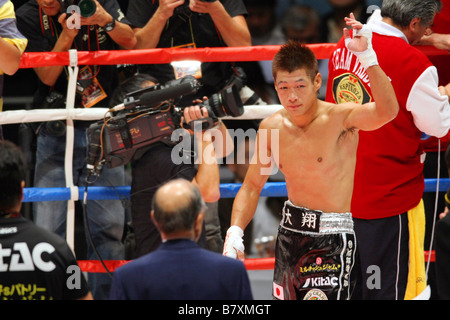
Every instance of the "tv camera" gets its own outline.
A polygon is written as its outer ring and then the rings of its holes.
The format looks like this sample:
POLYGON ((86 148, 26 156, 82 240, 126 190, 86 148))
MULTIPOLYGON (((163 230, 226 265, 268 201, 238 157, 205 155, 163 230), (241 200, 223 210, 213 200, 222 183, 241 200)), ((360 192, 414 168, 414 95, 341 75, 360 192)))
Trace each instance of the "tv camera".
MULTIPOLYGON (((171 139, 172 132, 176 129, 181 127, 180 122, 183 115, 183 109, 188 106, 181 102, 183 97, 196 93, 202 85, 192 76, 187 76, 179 79, 168 81, 163 85, 157 84, 151 87, 128 93, 124 99, 123 103, 111 109, 113 115, 90 125, 87 131, 88 140, 87 163, 88 175, 99 175, 104 164, 110 168, 127 164, 132 160, 138 150, 149 145, 159 142, 172 146, 179 142, 171 139)), ((198 105, 207 109, 209 117, 204 119, 200 119, 193 122, 201 122, 202 131, 211 128, 221 117, 228 116, 237 117, 243 114, 244 108, 239 92, 243 85, 239 77, 234 76, 223 89, 209 97, 198 105)), ((188 127, 193 130, 192 121, 189 125, 183 124, 184 128, 188 127)))

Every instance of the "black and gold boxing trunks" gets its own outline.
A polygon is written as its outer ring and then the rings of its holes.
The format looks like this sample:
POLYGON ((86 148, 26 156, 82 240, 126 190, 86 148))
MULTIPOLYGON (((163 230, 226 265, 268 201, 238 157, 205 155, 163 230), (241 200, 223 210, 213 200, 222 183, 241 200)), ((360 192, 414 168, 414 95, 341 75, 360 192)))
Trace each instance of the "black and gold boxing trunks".
POLYGON ((350 299, 351 291, 353 287, 350 276, 355 260, 356 241, 351 213, 327 213, 294 206, 290 201, 286 201, 283 208, 282 217, 278 231, 277 241, 275 251, 275 261, 273 291, 273 298, 283 300, 343 300, 350 299))

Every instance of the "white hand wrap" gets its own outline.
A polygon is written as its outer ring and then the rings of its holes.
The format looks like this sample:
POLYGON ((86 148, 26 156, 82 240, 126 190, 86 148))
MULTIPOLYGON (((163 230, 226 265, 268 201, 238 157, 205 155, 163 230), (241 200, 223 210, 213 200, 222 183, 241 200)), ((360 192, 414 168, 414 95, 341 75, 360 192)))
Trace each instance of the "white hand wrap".
POLYGON ((243 231, 240 227, 236 226, 231 226, 227 231, 227 232, 224 245, 223 255, 226 256, 237 259, 238 257, 238 251, 241 251, 243 253, 245 248, 243 242, 243 235, 244 235, 243 231))
POLYGON ((348 43, 352 40, 349 38, 345 39, 345 44, 348 50, 357 56, 362 66, 367 70, 370 66, 378 65, 377 55, 373 49, 372 44, 372 31, 370 27, 365 24, 362 29, 354 30, 354 37, 359 36, 367 38, 368 46, 366 50, 361 52, 354 51, 348 48, 348 43))

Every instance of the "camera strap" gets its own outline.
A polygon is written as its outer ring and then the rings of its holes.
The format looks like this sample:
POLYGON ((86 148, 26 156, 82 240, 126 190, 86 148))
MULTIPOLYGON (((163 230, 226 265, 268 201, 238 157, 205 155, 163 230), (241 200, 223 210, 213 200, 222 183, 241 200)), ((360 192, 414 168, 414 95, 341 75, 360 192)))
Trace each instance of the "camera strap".
POLYGON ((49 41, 52 48, 54 47, 58 38, 57 31, 54 25, 52 18, 47 15, 43 12, 41 7, 39 5, 40 24, 42 33, 49 41))
MULTIPOLYGON (((81 68, 77 81, 77 94, 81 97, 80 100, 81 106, 88 108, 94 105, 107 97, 107 95, 97 79, 101 66, 86 66, 81 68)), ((98 25, 83 25, 79 31, 78 36, 74 39, 73 46, 78 50, 96 51, 100 50, 98 25)), ((43 35, 49 42, 51 48, 54 48, 59 37, 59 30, 57 25, 52 16, 48 16, 39 5, 40 26, 43 35)), ((69 76, 67 66, 64 66, 64 70, 67 77, 69 76)))

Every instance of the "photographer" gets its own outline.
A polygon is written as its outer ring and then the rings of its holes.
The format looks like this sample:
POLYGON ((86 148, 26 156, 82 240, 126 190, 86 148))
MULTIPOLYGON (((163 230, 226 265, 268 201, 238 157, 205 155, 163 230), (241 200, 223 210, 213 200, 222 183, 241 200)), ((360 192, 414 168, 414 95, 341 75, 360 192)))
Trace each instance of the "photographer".
MULTIPOLYGON (((220 195, 219 184, 220 184, 219 167, 216 159, 224 157, 226 152, 230 150, 231 139, 224 124, 220 121, 216 124, 217 130, 185 130, 183 137, 188 143, 188 148, 183 150, 183 162, 177 165, 173 158, 173 152, 181 149, 177 146, 169 145, 161 142, 157 142, 137 150, 135 156, 131 162, 132 173, 131 192, 131 205, 132 223, 135 234, 136 245, 134 255, 134 259, 157 249, 161 242, 161 236, 150 218, 151 200, 158 187, 169 180, 180 178, 190 181, 198 187, 203 198, 209 207, 217 201, 220 195), (224 138, 214 146, 212 141, 213 136, 224 138), (198 149, 194 151, 194 142, 198 149), (195 159, 196 154, 202 157, 195 159)), ((150 87, 158 83, 157 79, 147 74, 138 74, 123 82, 116 91, 112 99, 112 105, 117 105, 123 102, 128 93, 150 87)), ((187 125, 196 120, 206 119, 209 115, 205 107, 195 106, 185 107, 182 112, 184 120, 187 125)), ((217 213, 208 211, 205 215, 205 233, 216 227, 218 232, 217 237, 221 238, 217 213)), ((199 243, 205 248, 208 235, 203 234, 199 243)))
MULTIPOLYGON (((79 1, 69 0, 30 0, 19 8, 17 12, 18 28, 28 40, 27 52, 65 52, 72 48, 81 51, 114 50, 121 48, 130 49, 134 47, 136 42, 134 34, 116 0, 93 0, 90 6, 96 8, 92 15, 78 17, 71 14, 68 18, 67 9, 72 12, 69 5, 76 5, 79 1)), ((39 188, 58 187, 66 187, 64 162, 66 142, 64 121, 42 123, 37 134, 37 144, 34 186, 39 188)), ((123 259, 123 245, 121 241, 124 228, 124 209, 119 201, 104 200, 100 201, 92 200, 87 203, 88 222, 91 228, 94 243, 103 259, 123 259)), ((117 65, 102 65, 100 66, 81 66, 78 78, 76 107, 107 107, 113 91, 119 83, 117 65)), ((67 89, 68 71, 64 65, 34 68, 39 80, 38 89, 34 97, 34 108, 48 107, 63 108, 67 89)), ((64 201, 45 201, 34 203, 33 210, 34 219, 37 224, 64 237, 67 205, 64 201)), ((81 186, 85 185, 86 167, 86 130, 90 123, 86 121, 74 121, 73 176, 74 184, 81 186)), ((95 299, 107 299, 111 279, 108 274, 89 274, 89 281, 95 299)), ((124 185, 124 167, 118 167, 111 169, 106 168, 93 186, 117 186, 124 185)), ((88 241, 87 254, 88 259, 98 259, 88 241)))
MULTIPOLYGON (((203 1, 197 0, 132 0, 128 5, 127 16, 131 22, 135 32, 137 40, 136 49, 165 48, 193 48, 239 46, 251 46, 251 39, 245 18, 247 11, 242 0, 203 1)), ((192 71, 200 80, 203 86, 196 97, 209 96, 222 88, 233 72, 232 65, 227 62, 215 62, 211 63, 202 63, 200 67, 192 71)), ((177 68, 167 64, 159 64, 157 65, 143 65, 139 66, 141 73, 146 72, 156 77, 163 83, 174 78, 176 73, 183 72, 183 66, 177 68)))

